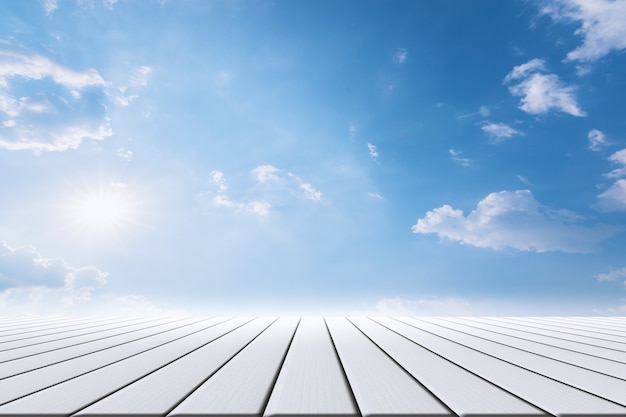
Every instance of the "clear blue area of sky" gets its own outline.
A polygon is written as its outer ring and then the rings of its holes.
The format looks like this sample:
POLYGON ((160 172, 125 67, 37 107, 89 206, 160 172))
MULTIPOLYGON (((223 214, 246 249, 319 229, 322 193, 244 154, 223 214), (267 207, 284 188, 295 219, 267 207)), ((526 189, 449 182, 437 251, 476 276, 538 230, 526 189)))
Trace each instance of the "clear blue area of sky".
POLYGON ((47 0, 0 3, 0 242, 0 315, 16 312, 151 311, 319 313, 462 314, 625 314, 626 298, 626 0, 463 1, 215 1, 47 0))

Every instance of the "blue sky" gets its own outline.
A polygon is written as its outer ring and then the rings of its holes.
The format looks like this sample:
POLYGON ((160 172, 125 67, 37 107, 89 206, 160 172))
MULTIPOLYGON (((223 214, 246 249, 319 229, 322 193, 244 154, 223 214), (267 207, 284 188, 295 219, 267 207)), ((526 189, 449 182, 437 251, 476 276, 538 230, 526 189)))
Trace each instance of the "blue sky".
POLYGON ((43 0, 0 3, 0 314, 129 312, 134 313, 181 312, 215 314, 542 314, 610 315, 626 313, 626 115, 626 0, 462 1, 217 1, 43 0))

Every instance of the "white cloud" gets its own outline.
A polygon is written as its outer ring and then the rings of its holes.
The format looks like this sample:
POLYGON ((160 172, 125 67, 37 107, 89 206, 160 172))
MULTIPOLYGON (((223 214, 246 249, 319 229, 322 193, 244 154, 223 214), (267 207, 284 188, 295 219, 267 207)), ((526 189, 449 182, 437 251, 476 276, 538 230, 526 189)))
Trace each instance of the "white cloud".
POLYGON ((369 197, 380 200, 383 200, 383 198, 380 194, 372 192, 369 192, 368 195, 369 197))
POLYGON ((493 192, 478 203, 477 207, 466 217, 462 211, 446 205, 427 212, 425 217, 420 219, 412 228, 413 233, 425 234, 434 233, 441 238, 459 242, 473 246, 498 250, 508 247, 524 251, 533 251, 537 252, 556 251, 575 253, 587 253, 595 251, 599 242, 610 235, 611 231, 603 227, 591 227, 575 224, 580 219, 572 213, 564 210, 552 210, 539 204, 529 190, 493 192))
POLYGON ((593 129, 588 132, 589 145, 589 149, 593 151, 598 151, 608 145, 606 138, 603 132, 596 129, 593 129))
POLYGON ((393 57, 394 62, 395 62, 399 64, 403 64, 407 59, 408 55, 408 51, 404 48, 398 48, 394 54, 393 57))
POLYGON ((133 157, 133 151, 125 148, 121 147, 116 150, 116 156, 122 161, 128 163, 132 161, 133 157))
POLYGON ((520 109, 531 114, 538 114, 545 113, 552 109, 555 109, 571 115, 581 117, 587 115, 584 111, 580 109, 576 101, 575 92, 575 87, 564 85, 555 74, 544 74, 545 68, 544 60, 534 59, 526 63, 515 67, 504 79, 505 84, 515 83, 508 88, 511 94, 515 96, 522 97, 521 102, 520 109))
POLYGON ((348 129, 349 135, 352 140, 356 135, 357 133, 357 129, 356 126, 352 125, 350 125, 348 129))
POLYGON ((43 0, 43 5, 46 15, 49 15, 55 11, 58 7, 58 0, 43 0))
POLYGON ((615 270, 611 269, 608 273, 601 273, 594 276, 595 277, 597 281, 601 282, 606 281, 614 281, 618 279, 626 278, 626 267, 624 268, 615 270))
POLYGON ((45 303, 45 297, 56 298, 61 297, 63 305, 70 306, 87 302, 91 300, 93 292, 107 283, 107 273, 101 271, 94 266, 80 267, 71 267, 63 258, 45 258, 32 247, 14 248, 0 240, 0 305, 24 298, 31 299, 36 298, 45 303))
POLYGON ((621 178, 626 176, 626 149, 623 149, 612 154, 608 159, 613 162, 622 166, 620 166, 604 176, 616 179, 616 181, 605 191, 598 195, 595 207, 599 211, 603 212, 626 211, 626 179, 621 178))
POLYGON ((455 150, 450 148, 449 153, 453 161, 458 164, 464 167, 469 167, 471 164, 471 159, 467 158, 459 157, 463 153, 460 151, 455 150))
POLYGON ((608 159, 614 163, 622 165, 622 167, 616 169, 605 175, 610 178, 618 178, 626 176, 626 149, 618 151, 611 155, 608 159))
POLYGON ((376 146, 370 143, 367 143, 368 151, 369 149, 369 154, 372 159, 377 160, 379 154, 377 151, 377 150, 376 146))
POLYGON ((3 128, 0 132, 0 147, 9 150, 30 150, 36 153, 44 151, 63 151, 76 148, 86 139, 102 140, 112 134, 106 107, 100 100, 105 93, 106 83, 96 70, 76 71, 60 65, 41 55, 0 50, 0 117, 4 116, 3 128), (64 88, 54 94, 40 86, 47 79, 64 88), (31 96, 15 96, 16 91, 31 91, 31 96), (81 93, 88 88, 93 93, 85 96, 81 93))
POLYGON ((276 174, 281 170, 271 165, 261 165, 251 171, 256 177, 259 182, 264 183, 271 181, 279 181, 280 177, 276 174))
POLYGON ((503 123, 488 123, 480 127, 484 132, 489 135, 491 139, 495 142, 500 142, 504 140, 509 139, 515 135, 522 134, 520 132, 503 123))
POLYGON ((217 185, 219 192, 223 192, 227 190, 228 188, 226 185, 226 183, 223 172, 216 170, 214 170, 209 173, 210 179, 212 183, 217 185))
POLYGON ((147 66, 140 66, 132 72, 127 83, 118 88, 118 93, 113 94, 115 102, 122 107, 128 106, 130 102, 138 98, 137 90, 146 87, 148 84, 149 78, 153 71, 151 67, 147 66))
POLYGON ((529 184, 529 180, 523 176, 521 175, 516 175, 516 176, 521 182, 525 184, 529 184))
POLYGON ((587 62, 594 61, 614 51, 620 51, 626 49, 626 0, 550 0, 542 8, 542 13, 550 15, 553 19, 558 20, 575 21, 581 25, 574 33, 584 38, 582 44, 567 54, 567 60, 572 61, 587 62))
POLYGON ((596 197, 598 200, 596 206, 598 210, 603 212, 626 211, 626 179, 619 179, 608 189, 596 197))
POLYGON ((321 200, 322 196, 322 193, 315 189, 311 184, 306 183, 302 183, 298 186, 305 192, 305 198, 312 200, 317 201, 321 200))
POLYGON ((471 310, 471 305, 468 301, 461 298, 451 297, 439 298, 441 297, 431 297, 413 300, 400 298, 384 298, 378 301, 375 307, 376 313, 391 316, 414 315, 461 315, 468 314, 471 310))

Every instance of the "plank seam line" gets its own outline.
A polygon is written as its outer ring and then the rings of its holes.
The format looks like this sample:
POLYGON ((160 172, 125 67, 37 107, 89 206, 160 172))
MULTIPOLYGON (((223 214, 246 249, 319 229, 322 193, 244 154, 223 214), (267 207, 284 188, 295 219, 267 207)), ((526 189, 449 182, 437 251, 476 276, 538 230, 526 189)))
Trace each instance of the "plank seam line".
POLYGON ((79 320, 78 318, 70 317, 60 317, 56 318, 43 316, 45 318, 32 318, 28 321, 22 321, 18 323, 14 323, 14 321, 7 317, 5 320, 7 324, 3 325, 0 331, 4 332, 31 328, 36 327, 40 327, 45 324, 52 325, 74 320, 79 320), (30 325, 34 323, 37 324, 30 325))
MULTIPOLYGON (((37 330, 32 330, 24 332, 8 334, 4 335, 0 335, 3 339, 4 337, 17 336, 21 335, 35 332, 40 331, 55 330, 70 327, 73 325, 85 325, 85 327, 80 327, 72 330, 82 330, 93 326, 94 323, 101 323, 98 325, 104 325, 100 322, 107 320, 101 319, 87 322, 83 321, 79 323, 72 323, 61 326, 55 327, 49 327, 37 330)), ((0 342, 0 344, 8 343, 10 342, 29 339, 40 336, 31 336, 9 340, 5 340, 0 342)), ((68 330, 63 330, 59 331, 56 331, 48 334, 53 334, 62 333, 68 330)))
POLYGON ((464 343, 457 342, 440 335, 439 335, 404 322, 398 319, 392 318, 393 319, 409 326, 425 332, 463 347, 467 349, 470 349, 487 356, 491 357, 519 368, 556 382, 569 387, 599 398, 617 405, 623 407, 626 405, 604 397, 600 395, 592 393, 586 390, 579 387, 574 386, 568 383, 564 382, 552 377, 545 375, 522 366, 503 359, 491 354, 486 353, 479 350, 463 344, 464 343))
POLYGON ((332 346, 334 351, 337 362, 341 370, 344 381, 348 390, 350 394, 351 399, 356 410, 359 416, 363 417, 363 415, 358 404, 358 403, 344 367, 335 344, 334 340, 329 328, 325 316, 323 320, 332 346))
MULTIPOLYGON (((162 325, 170 324, 184 319, 171 320, 173 321, 153 325, 134 330, 127 331, 108 336, 93 339, 78 343, 68 345, 64 345, 60 347, 14 358, 0 361, 0 364, 31 357, 38 355, 68 348, 106 339, 108 338, 115 337, 134 332, 148 329, 162 325)), ((98 333, 105 331, 117 330, 126 327, 137 325, 148 324, 152 321, 159 320, 157 319, 151 321, 135 323, 103 330, 71 336, 63 338, 45 341, 28 345, 16 347, 0 351, 0 354, 14 350, 55 342, 72 338, 86 336, 91 334, 98 333)))
MULTIPOLYGON (((515 336, 501 332, 501 331, 485 328, 474 324, 474 322, 469 323, 453 321, 444 317, 437 317, 436 319, 461 326, 464 326, 504 336, 518 339, 555 348, 572 352, 588 356, 610 361, 622 364, 626 364, 626 362, 608 358, 601 356, 580 351, 573 349, 551 344, 550 343, 538 341, 519 336, 515 336)), ((517 330, 518 332, 536 334, 531 332, 526 332, 522 330, 517 330)), ((585 343, 570 341, 573 343, 578 343, 583 344, 585 343)), ((416 316, 415 319, 421 320, 421 318, 416 316)), ((471 335, 482 338, 482 336, 471 335)), ((555 339, 564 340, 566 339, 556 338, 555 339)), ((589 346, 598 347, 594 345, 587 345, 589 346)), ((457 331, 464 332, 459 330, 454 329, 457 331)), ((550 338, 550 336, 542 336, 550 338)), ((501 341, 496 343, 502 343, 501 341)))
MULTIPOLYGON (((531 323, 540 325, 544 325, 550 327, 550 326, 570 330, 578 330, 575 325, 568 326, 567 323, 546 321, 544 320, 534 320, 530 318, 521 317, 517 319, 525 323, 531 323)), ((608 336, 613 336, 621 338, 626 338, 626 335, 609 333, 605 332, 584 329, 580 329, 581 331, 591 333, 595 333, 608 336)), ((617 343, 626 343, 626 342, 619 342, 617 343)))
MULTIPOLYGON (((548 415, 556 417, 555 414, 549 412, 535 404, 526 399, 525 399, 520 396, 476 373, 455 362, 439 353, 428 348, 415 341, 404 335, 396 331, 377 321, 370 317, 367 318, 371 320, 377 324, 398 335, 407 340, 436 355, 450 363, 458 367, 464 371, 471 374, 503 391, 516 398, 534 407, 548 415)), ((388 318, 398 321, 399 323, 406 324, 398 320, 393 317, 388 318)))
MULTIPOLYGON (((218 336, 205 343, 178 357, 170 361, 135 379, 119 387, 95 400, 90 402, 89 403, 74 411, 69 414, 70 417, 80 411, 114 394, 148 376, 171 364, 201 348, 230 333, 238 329, 254 320, 253 318, 218 336)), ((227 320, 221 323, 229 321, 227 320)), ((210 326, 209 328, 214 326, 210 326)))
MULTIPOLYGON (((32 392, 15 398, 0 404, 0 406, 7 404, 42 391, 49 388, 53 387, 103 368, 128 359, 132 357, 136 356, 165 345, 189 336, 233 319, 231 318, 223 321, 179 337, 160 344, 120 359, 114 361, 90 370, 42 388, 36 390, 32 392)), ((179 327, 179 328, 186 327, 187 325, 179 327)), ((204 321, 209 319, 205 319, 198 322, 204 321)))
MULTIPOLYGON (((502 324, 486 323, 496 327, 500 327, 511 330, 528 333, 545 337, 552 338, 569 342, 573 343, 582 344, 588 346, 605 349, 611 350, 616 352, 625 353, 625 351, 619 349, 602 346, 599 346, 594 344, 578 341, 550 335, 550 336, 543 334, 534 332, 531 330, 522 330, 502 325, 505 323, 499 322, 495 322, 502 324)), ((472 322, 477 323, 485 324, 485 323, 478 321, 474 318, 464 318, 464 319, 472 322)))
POLYGON ((543 320, 548 320, 548 322, 553 323, 555 319, 556 321, 576 326, 577 325, 584 327, 600 330, 606 330, 622 332, 626 331, 625 327, 615 322, 591 322, 587 320, 579 318, 569 317, 547 317, 543 320), (605 327, 602 325, 613 326, 617 327, 605 327))
POLYGON ((284 365, 287 356, 292 344, 301 321, 300 316, 296 325, 286 349, 281 360, 273 378, 268 388, 267 394, 261 406, 261 416, 264 416, 272 394, 276 385, 280 372, 284 365))
MULTIPOLYGON (((528 327, 541 330, 554 332, 561 333, 574 336, 581 337, 609 342, 620 344, 624 344, 626 342, 621 342, 609 339, 581 334, 574 333, 553 329, 537 326, 533 326, 525 322, 517 323, 512 323, 505 321, 503 323, 518 325, 524 327, 528 327)), ((501 323, 503 322, 496 319, 497 318, 493 318, 501 323)), ((621 351, 626 351, 619 349, 615 349, 621 351)))
POLYGON ((69 358, 55 362, 46 364, 29 370, 16 373, 16 374, 0 377, 0 381, 6 379, 30 372, 41 369, 61 363, 100 352, 127 344, 159 335, 178 329, 183 328, 200 322, 204 320, 201 320, 181 326, 167 329, 131 340, 114 345, 88 352, 69 358))
MULTIPOLYGON (((582 369, 612 378, 618 379, 619 380, 626 381, 626 379, 612 375, 593 369, 587 368, 587 367, 568 362, 564 360, 559 359, 544 355, 544 354, 534 352, 518 347, 510 345, 506 343, 500 342, 470 333, 427 321, 414 317, 411 319, 417 320, 459 333, 463 334, 480 339, 493 343, 524 352, 558 362, 581 369, 582 369)), ((588 356, 595 356, 582 353, 580 354, 588 356)))
MULTIPOLYGON (((194 392, 197 390, 212 377, 221 369, 225 366, 262 334, 278 320, 278 317, 277 317, 250 340, 247 342, 231 356, 227 359, 216 369, 212 372, 198 384, 193 388, 171 407, 162 415, 168 416, 171 412, 194 392)), ((255 319, 243 324, 245 325, 249 323, 255 319)))
POLYGON ((407 375, 419 385, 427 392, 437 401, 453 415, 458 417, 459 415, 450 408, 445 402, 429 389, 417 378, 413 375, 390 354, 384 350, 381 346, 372 339, 352 321, 346 317, 346 320, 353 326, 362 334, 375 346, 385 355, 389 358, 407 375))

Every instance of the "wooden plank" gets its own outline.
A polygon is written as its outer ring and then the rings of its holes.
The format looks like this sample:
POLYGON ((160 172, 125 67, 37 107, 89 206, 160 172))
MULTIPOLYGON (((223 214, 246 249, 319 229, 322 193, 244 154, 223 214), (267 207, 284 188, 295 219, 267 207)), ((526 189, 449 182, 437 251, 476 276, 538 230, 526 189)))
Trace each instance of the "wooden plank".
POLYGON ((626 345, 626 336, 604 332, 581 329, 574 326, 569 326, 561 324, 552 324, 546 321, 532 319, 524 317, 518 317, 520 318, 508 319, 510 320, 530 326, 553 330, 576 335, 580 335, 589 337, 600 340, 612 341, 626 345))
POLYGON ((49 331, 53 330, 62 331, 62 330, 72 326, 82 326, 109 320, 113 319, 99 318, 100 319, 92 318, 67 318, 60 320, 56 320, 52 322, 48 322, 32 324, 24 327, 20 326, 4 330, 0 335, 0 344, 7 340, 16 339, 41 331, 49 331))
MULTIPOLYGON (((453 411, 460 416, 484 416, 505 415, 528 416, 545 416, 546 414, 537 408, 486 380, 481 378, 452 362, 440 356, 436 345, 427 349, 415 343, 368 318, 361 317, 349 319, 365 334, 431 392, 435 395, 453 411)), ((405 327, 412 329, 407 325, 396 322, 396 327, 405 327)))
POLYGON ((44 336, 36 341, 32 340, 26 345, 18 345, 8 349, 0 350, 0 363, 50 351, 74 346, 82 343, 86 343, 125 333, 131 332, 137 329, 142 329, 170 322, 179 321, 183 319, 162 319, 144 319, 122 324, 113 324, 94 331, 90 331, 84 330, 77 334, 73 332, 68 332, 68 336, 44 336))
MULTIPOLYGON (((169 334, 170 339, 161 344, 110 364, 92 370, 40 391, 0 406, 0 416, 12 416, 19 414, 68 416, 88 406, 102 398, 140 379, 203 345, 207 344, 249 321, 249 318, 236 318, 219 323, 219 319, 213 319, 209 321, 214 326, 198 329, 193 333, 174 339, 179 334, 169 334)), ((171 381, 172 385, 179 381, 171 381)))
POLYGON ((322 318, 302 318, 265 410, 264 416, 302 416, 309 415, 340 416, 359 416, 351 392, 339 363, 327 329, 322 318))
POLYGON ((171 417, 214 416, 258 416, 262 414, 279 371, 295 332, 298 322, 297 318, 280 318, 212 376, 167 415, 171 417))
POLYGON ((360 411, 363 416, 389 416, 400 415, 423 416, 453 416, 454 414, 426 389, 412 377, 351 323, 344 318, 327 318, 326 321, 340 359, 357 402, 360 411))
POLYGON ((0 405, 17 398, 21 397, 92 371, 98 368, 112 364, 171 342, 175 339, 182 338, 195 332, 199 332, 224 320, 225 319, 199 320, 195 322, 180 324, 176 323, 169 328, 153 335, 130 343, 62 362, 5 379, 0 380, 0 405))
POLYGON ((473 349, 468 348, 438 335, 408 325, 390 318, 377 318, 376 321, 402 334, 416 343, 433 350, 447 359, 480 376, 552 414, 561 416, 588 415, 613 415, 626 416, 626 407, 614 403, 515 365, 473 349))
POLYGON ((569 350, 621 363, 626 363, 626 352, 617 351, 615 350, 588 344, 564 339, 551 336, 546 336, 538 333, 527 331, 517 330, 501 326, 494 325, 484 320, 471 318, 458 318, 450 319, 446 318, 446 320, 452 320, 470 327, 488 330, 495 333, 514 337, 519 339, 532 341, 546 345, 569 350))
POLYGON ((76 345, 50 351, 10 361, 6 361, 0 364, 0 379, 7 378, 22 373, 74 359, 79 357, 137 341, 141 339, 149 337, 165 330, 180 326, 186 323, 191 323, 195 319, 177 320, 170 319, 169 321, 150 326, 144 324, 136 326, 134 330, 102 339, 97 339, 76 345))
POLYGON ((493 317, 488 318, 489 322, 495 324, 514 329, 531 332, 552 337, 556 337, 571 341, 574 341, 591 345, 598 346, 623 352, 626 352, 626 347, 621 343, 608 340, 604 340, 594 337, 551 329, 542 328, 542 327, 529 325, 511 320, 510 319, 498 317, 498 318, 493 317))
POLYGON ((194 390, 269 326, 276 319, 272 318, 258 318, 207 344, 120 390, 75 413, 74 416, 104 416, 127 414, 146 416, 163 416, 171 410, 184 398, 194 390))
MULTIPOLYGON (((617 403, 626 406, 626 380, 617 377, 599 373, 592 370, 573 365, 567 362, 536 354, 525 350, 500 343, 468 333, 463 333, 453 329, 430 323, 427 319, 414 319, 406 318, 401 320, 422 330, 432 333, 469 348, 473 349, 544 376, 551 378, 617 403)), ((562 351, 561 356, 565 355, 566 351, 562 351)), ((614 364, 616 369, 620 364, 614 364)))
POLYGON ((34 339, 42 336, 53 335, 64 335, 70 331, 83 331, 87 329, 93 329, 113 323, 119 323, 128 321, 128 319, 117 319, 106 322, 89 322, 74 323, 63 326, 56 326, 34 330, 26 332, 18 333, 8 336, 1 341, 0 342, 0 349, 6 349, 6 346, 12 345, 16 343, 24 345, 29 343, 34 339))
MULTIPOLYGON (((419 321, 423 321, 470 336, 483 339, 498 344, 556 360, 567 363, 572 365, 626 380, 626 364, 621 363, 590 355, 519 338, 492 332, 488 330, 468 326, 453 319, 424 318, 420 316, 419 321)), ((417 322, 414 321, 415 325, 420 326, 417 322)))
POLYGON ((0 327, 1 331, 23 327, 45 323, 49 323, 60 320, 67 319, 67 317, 35 317, 13 318, 8 318, 4 317, 0 327))

